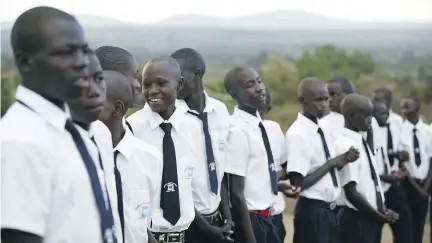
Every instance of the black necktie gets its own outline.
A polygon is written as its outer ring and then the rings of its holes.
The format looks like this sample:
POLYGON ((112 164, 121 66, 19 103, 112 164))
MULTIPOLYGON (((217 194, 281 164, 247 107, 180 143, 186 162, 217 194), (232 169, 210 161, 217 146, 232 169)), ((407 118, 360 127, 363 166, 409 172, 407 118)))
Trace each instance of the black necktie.
POLYGON ((376 195, 376 200, 378 211, 383 212, 384 212, 385 208, 383 200, 381 193, 381 189, 378 183, 378 179, 377 174, 373 165, 371 158, 370 151, 369 151, 367 142, 363 139, 362 138, 363 145, 366 152, 369 164, 371 176, 374 183, 376 195))
POLYGON ((265 129, 262 123, 260 121, 259 126, 261 130, 265 148, 268 160, 268 167, 270 175, 270 179, 273 193, 277 196, 278 190, 276 174, 276 171, 273 156, 268 137, 265 129))
POLYGON ((102 190, 96 166, 87 149, 84 142, 77 129, 74 125, 72 121, 68 120, 65 127, 66 129, 71 135, 74 141, 84 163, 86 167, 90 180, 94 196, 98 210, 100 215, 101 223, 101 230, 102 236, 104 243, 116 243, 117 241, 115 234, 114 220, 112 214, 111 207, 109 199, 107 192, 102 190))
POLYGON ((382 147, 380 147, 382 159, 383 164, 384 168, 384 174, 388 174, 389 172, 389 168, 387 167, 387 163, 386 163, 384 151, 382 147))
POLYGON ((415 127, 413 130, 413 144, 415 159, 415 164, 420 167, 421 161, 420 147, 418 138, 416 134, 417 130, 415 127))
POLYGON ((211 136, 209 131, 208 116, 206 112, 199 114, 189 111, 187 112, 197 117, 202 121, 203 127, 203 131, 204 135, 206 152, 207 164, 208 172, 209 176, 210 188, 213 193, 216 194, 218 193, 218 181, 217 176, 216 167, 213 150, 211 136))
POLYGON ((392 135, 390 127, 390 124, 387 124, 387 152, 389 160, 390 166, 393 166, 394 162, 394 155, 393 142, 392 135))
POLYGON ((122 233, 123 239, 123 243, 124 241, 124 236, 125 238, 124 231, 124 215, 123 198, 122 183, 121 174, 118 168, 117 162, 117 158, 120 152, 117 149, 114 153, 114 172, 116 185, 118 204, 118 210, 121 226, 122 233))
POLYGON ((128 128, 131 132, 133 135, 134 133, 132 127, 128 121, 126 119, 125 123, 128 128))
MULTIPOLYGON (((323 131, 321 128, 318 128, 318 132, 320 135, 322 142, 326 158, 326 162, 327 161, 331 159, 331 156, 327 145, 323 131)), ((334 187, 338 188, 338 184, 335 169, 331 169, 330 171, 330 175, 331 175, 334 187)))
POLYGON ((161 196, 160 206, 163 211, 163 217, 174 226, 178 221, 180 217, 180 207, 178 181, 176 158, 176 154, 173 140, 171 134, 172 125, 169 123, 161 123, 160 126, 165 134, 163 138, 163 168, 161 196))

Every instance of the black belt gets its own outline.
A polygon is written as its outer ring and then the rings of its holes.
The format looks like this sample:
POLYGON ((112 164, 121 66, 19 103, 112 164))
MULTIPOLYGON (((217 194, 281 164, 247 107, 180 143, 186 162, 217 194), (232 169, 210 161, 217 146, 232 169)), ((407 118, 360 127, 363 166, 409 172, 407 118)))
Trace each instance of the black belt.
POLYGON ((210 214, 202 214, 203 217, 209 224, 214 225, 220 226, 223 225, 224 221, 221 214, 219 210, 216 210, 216 211, 210 214))
POLYGON ((185 241, 184 242, 185 231, 181 231, 183 232, 152 232, 152 233, 156 240, 157 241, 160 243, 184 243, 185 241))
POLYGON ((306 198, 301 196, 297 199, 297 203, 302 203, 306 205, 314 205, 327 209, 331 211, 335 211, 341 207, 337 206, 336 202, 331 202, 331 203, 320 200, 306 198))

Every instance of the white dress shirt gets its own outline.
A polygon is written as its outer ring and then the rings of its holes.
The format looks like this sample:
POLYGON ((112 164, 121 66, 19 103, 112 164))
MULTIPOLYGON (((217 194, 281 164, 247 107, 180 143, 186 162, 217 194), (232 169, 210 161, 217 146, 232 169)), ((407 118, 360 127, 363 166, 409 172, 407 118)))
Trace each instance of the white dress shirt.
MULTIPOLYGON (((100 216, 96 204, 87 170, 79 152, 70 134, 65 128, 66 120, 70 117, 69 113, 62 110, 38 94, 22 86, 17 87, 16 98, 28 105, 30 109, 17 102, 12 105, 4 116, 0 127, 1 157, 1 209, 2 213, 1 227, 15 229, 44 237, 44 243, 67 243, 86 242, 103 243, 100 225, 100 216)), ((105 180, 98 161, 94 160, 102 182, 105 180)), ((120 243, 122 237, 118 237, 120 243)))
MULTIPOLYGON (((180 106, 178 106, 168 121, 164 121, 160 115, 152 111, 148 104, 145 104, 144 108, 136 112, 127 118, 134 131, 134 135, 141 140, 150 144, 157 148, 162 155, 163 153, 163 141, 164 133, 159 125, 164 122, 168 122, 172 124, 173 128, 171 134, 175 147, 177 167, 179 195, 181 216, 176 225, 171 225, 163 216, 163 210, 159 207, 155 207, 151 212, 151 218, 150 229, 154 232, 177 232, 186 230, 194 219, 195 215, 192 192, 192 180, 194 176, 197 163, 204 163, 202 135, 199 122, 186 114, 187 110, 180 106)), ((160 205, 160 189, 155 200, 154 205, 160 205)))
MULTIPOLYGON (((216 211, 219 207, 221 200, 220 190, 226 166, 225 159, 225 147, 228 134, 229 120, 230 115, 224 103, 206 95, 206 99, 204 111, 207 113, 208 119, 209 130, 211 138, 218 182, 218 192, 216 195, 211 191, 210 186, 208 168, 208 163, 205 156, 203 162, 195 165, 195 175, 192 182, 193 189, 194 205, 197 211, 201 214, 210 214, 216 211)), ((201 138, 196 138, 196 142, 201 141, 203 144, 203 149, 202 153, 206 156, 206 152, 204 135, 202 121, 198 119, 195 115, 189 114, 192 118, 197 120, 200 124, 199 127, 201 130, 201 138)), ((184 100, 177 100, 177 105, 183 106, 189 110, 188 106, 184 100)), ((193 109, 189 111, 198 114, 193 109)))
POLYGON ((412 177, 416 179, 422 180, 426 179, 430 164, 430 159, 432 156, 432 131, 431 127, 422 121, 420 121, 415 125, 407 120, 402 124, 400 149, 408 151, 410 155, 409 160, 406 164, 408 170, 412 177), (421 163, 418 167, 415 162, 415 156, 413 134, 413 130, 415 127, 417 130, 416 135, 418 139, 420 148, 419 152, 421 159, 421 163))
MULTIPOLYGON (((319 126, 309 119, 300 113, 298 113, 298 116, 295 122, 291 125, 286 134, 287 154, 288 156, 287 173, 296 172, 300 174, 304 177, 317 169, 326 163, 327 161, 321 137, 318 131, 319 126)), ((330 203, 335 201, 340 196, 341 190, 340 182, 338 177, 338 173, 335 172, 338 184, 338 188, 334 186, 331 174, 328 173, 309 188, 301 192, 300 195, 310 199, 315 199, 330 203)), ((322 127, 331 158, 334 157, 333 145, 326 128, 322 127)))
POLYGON ((395 113, 391 110, 390 109, 389 114, 388 122, 394 125, 395 127, 396 125, 396 128, 400 130, 402 127, 402 123, 403 125, 404 120, 399 114, 395 113))
POLYGON ((258 113, 254 116, 241 110, 236 107, 230 121, 230 125, 226 150, 226 155, 227 165, 226 172, 232 174, 244 177, 245 183, 244 194, 248 210, 263 210, 270 209, 278 196, 273 193, 271 185, 268 160, 266 151, 259 123, 262 121, 258 113))
MULTIPOLYGON (((262 121, 268 135, 270 145, 272 150, 273 156, 277 171, 281 171, 283 165, 287 162, 285 137, 280 126, 277 122, 269 120, 262 121)), ((283 213, 285 209, 285 198, 282 192, 278 192, 276 199, 271 211, 272 215, 277 215, 283 213)))
POLYGON ((125 135, 115 148, 114 151, 118 151, 117 160, 117 167, 121 174, 123 195, 123 202, 125 242, 132 243, 148 243, 148 235, 147 231, 149 219, 149 212, 154 208, 159 206, 150 204, 155 201, 161 186, 161 178, 163 167, 162 155, 158 149, 140 140, 133 135, 131 131, 126 128, 125 135))
MULTIPOLYGON (((376 176, 378 180, 378 188, 376 188, 373 180, 371 174, 368 157, 362 141, 363 137, 360 133, 344 128, 341 132, 340 136, 335 140, 335 152, 337 156, 344 153, 351 147, 358 149, 360 153, 359 158, 354 162, 350 163, 342 168, 339 173, 342 186, 346 185, 350 182, 355 182, 357 191, 377 210, 376 189, 380 190, 380 195, 384 203, 384 194, 377 170, 376 158, 368 146, 368 148, 376 176)), ((341 198, 338 202, 351 208, 357 210, 347 199, 343 190, 342 193, 341 198)))

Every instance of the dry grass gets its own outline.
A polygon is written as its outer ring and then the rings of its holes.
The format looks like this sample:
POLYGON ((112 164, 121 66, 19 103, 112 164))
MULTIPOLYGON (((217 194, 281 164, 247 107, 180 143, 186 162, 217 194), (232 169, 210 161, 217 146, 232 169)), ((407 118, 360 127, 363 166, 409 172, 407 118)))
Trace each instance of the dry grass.
MULTIPOLYGON (((285 211, 284 218, 285 227, 287 230, 287 235, 284 243, 292 243, 293 231, 293 225, 292 214, 295 200, 288 199, 287 198, 286 203, 287 206, 285 211)), ((386 225, 383 231, 381 243, 392 243, 392 234, 390 228, 386 225)), ((430 228, 428 223, 427 222, 425 229, 425 231, 423 239, 423 243, 429 243, 430 241, 430 228)))

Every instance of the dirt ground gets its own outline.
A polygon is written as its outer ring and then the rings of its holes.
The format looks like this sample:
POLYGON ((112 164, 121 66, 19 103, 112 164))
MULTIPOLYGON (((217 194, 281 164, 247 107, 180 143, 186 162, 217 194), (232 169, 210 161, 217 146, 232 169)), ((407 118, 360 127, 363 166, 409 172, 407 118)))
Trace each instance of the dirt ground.
MULTIPOLYGON (((284 215, 285 226, 287 233, 287 235, 284 243, 292 243, 293 231, 293 221, 292 214, 295 200, 287 199, 286 202, 287 207, 286 208, 284 215)), ((392 243, 392 234, 390 228, 386 225, 383 231, 381 243, 392 243)), ((425 231, 423 239, 423 243, 429 243, 430 241, 430 228, 428 222, 429 222, 427 219, 427 223, 425 227, 425 231)))

